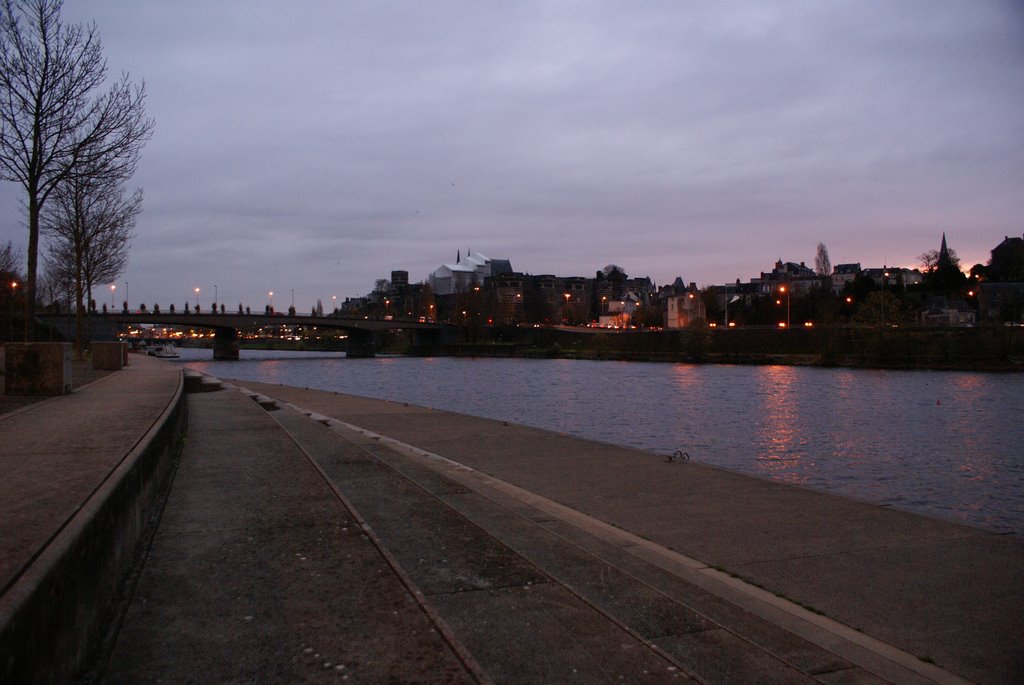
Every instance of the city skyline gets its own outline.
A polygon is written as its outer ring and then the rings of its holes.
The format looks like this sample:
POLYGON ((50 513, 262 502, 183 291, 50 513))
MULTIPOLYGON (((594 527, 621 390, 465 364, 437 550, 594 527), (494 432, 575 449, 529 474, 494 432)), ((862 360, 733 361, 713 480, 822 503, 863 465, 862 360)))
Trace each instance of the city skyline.
MULTIPOLYGON (((222 303, 260 305, 271 290, 300 307, 364 294, 393 270, 407 270, 415 283, 468 249, 510 261, 518 271, 589 277, 609 262, 663 285, 678 276, 703 286, 748 279, 780 260, 813 263, 817 242, 826 243, 833 263, 914 267, 920 254, 937 248, 943 231, 965 266, 987 261, 992 246, 1023 231, 1024 134, 1019 113, 1024 110, 1024 9, 1015 2, 847 2, 818 7, 785 2, 768 9, 757 3, 529 4, 497 9, 459 1, 409 5, 312 2, 285 9, 264 2, 146 6, 104 0, 64 7, 65 22, 96 21, 112 77, 123 71, 146 83, 156 128, 134 180, 146 193, 127 272, 117 282, 119 292, 128 281, 130 304, 184 302, 199 286, 202 300, 211 303, 215 284, 222 303)), ((26 248, 19 186, 0 185, 0 242, 26 248)))

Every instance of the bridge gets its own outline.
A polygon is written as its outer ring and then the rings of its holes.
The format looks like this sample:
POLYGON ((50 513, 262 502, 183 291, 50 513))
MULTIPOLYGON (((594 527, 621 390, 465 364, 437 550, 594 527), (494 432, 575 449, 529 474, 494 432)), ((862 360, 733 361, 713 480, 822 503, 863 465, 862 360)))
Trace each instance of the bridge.
MULTIPOLYGON (((217 360, 235 360, 239 358, 238 331, 271 326, 297 326, 344 330, 347 334, 347 356, 354 358, 375 356, 375 340, 381 332, 398 329, 414 331, 414 349, 423 354, 429 354, 454 335, 456 329, 449 325, 425 321, 385 318, 348 317, 331 315, 319 316, 292 314, 174 313, 123 310, 118 312, 92 313, 87 316, 92 328, 94 339, 114 339, 117 325, 141 324, 210 329, 214 331, 213 357, 217 360)), ((43 314, 36 318, 56 326, 69 340, 75 336, 75 314, 43 314)))

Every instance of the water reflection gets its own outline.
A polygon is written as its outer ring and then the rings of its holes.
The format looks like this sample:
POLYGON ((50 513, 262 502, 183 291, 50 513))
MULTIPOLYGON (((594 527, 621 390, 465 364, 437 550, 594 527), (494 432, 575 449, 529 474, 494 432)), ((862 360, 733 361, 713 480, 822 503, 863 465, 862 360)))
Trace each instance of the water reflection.
POLYGON ((756 379, 760 403, 756 414, 757 439, 754 456, 759 470, 764 475, 793 483, 807 482, 806 471, 800 466, 803 455, 801 448, 802 437, 798 427, 799 415, 799 395, 797 387, 798 376, 793 367, 777 366, 767 366, 757 368, 756 379))

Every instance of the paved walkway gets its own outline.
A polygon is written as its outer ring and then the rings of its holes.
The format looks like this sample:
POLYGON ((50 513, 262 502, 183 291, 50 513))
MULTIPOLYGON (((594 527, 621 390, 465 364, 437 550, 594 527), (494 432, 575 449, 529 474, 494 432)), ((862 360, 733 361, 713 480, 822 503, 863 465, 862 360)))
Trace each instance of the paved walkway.
MULTIPOLYGON (((219 391, 189 395, 189 435, 164 513, 122 615, 110 628, 117 638, 97 662, 104 682, 292 681, 315 682, 672 682, 691 679, 712 683, 1020 682, 1024 668, 1024 544, 1013 538, 741 476, 692 462, 670 463, 655 455, 513 425, 422 408, 307 390, 240 382, 219 391)), ((0 571, 8 587, 115 466, 157 415, 177 365, 134 357, 132 366, 76 393, 0 417, 0 462, 11 476, 0 483, 0 571)))
POLYGON ((132 355, 130 367, 75 390, 72 394, 39 401, 7 414, 0 414, 0 528, 0 597, 6 592, 87 502, 152 427, 173 399, 180 383, 180 369, 147 357, 132 355))

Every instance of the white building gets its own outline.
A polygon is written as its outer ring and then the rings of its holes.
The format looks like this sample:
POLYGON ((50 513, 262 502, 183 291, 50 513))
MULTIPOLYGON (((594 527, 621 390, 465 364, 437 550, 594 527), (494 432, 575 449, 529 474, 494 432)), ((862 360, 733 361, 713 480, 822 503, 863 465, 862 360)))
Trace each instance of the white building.
MULTIPOLYGON (((457 261, 453 264, 444 264, 436 269, 429 277, 430 287, 436 295, 447 295, 468 290, 475 286, 483 285, 484 279, 494 275, 493 260, 479 253, 471 253, 462 259, 457 253, 457 261)), ((502 272, 511 271, 507 260, 498 260, 499 264, 503 266, 502 272)))

